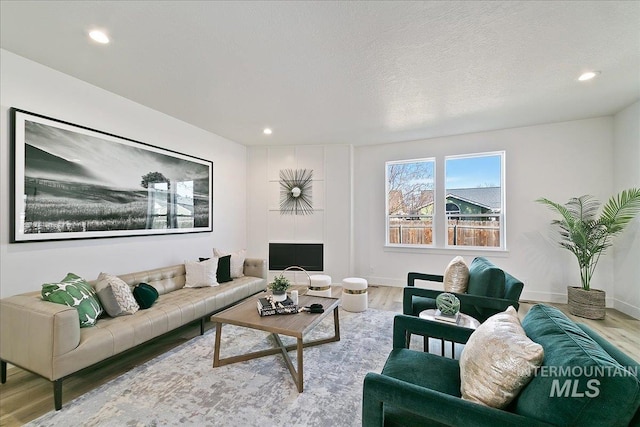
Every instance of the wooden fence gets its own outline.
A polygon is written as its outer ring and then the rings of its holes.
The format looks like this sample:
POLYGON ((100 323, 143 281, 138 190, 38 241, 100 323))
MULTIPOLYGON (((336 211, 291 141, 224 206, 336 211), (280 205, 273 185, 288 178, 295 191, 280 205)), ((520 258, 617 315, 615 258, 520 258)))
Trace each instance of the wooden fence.
MULTIPOLYGON (((448 222, 447 232, 448 238, 448 245, 455 246, 500 247, 500 225, 498 221, 482 221, 452 220, 448 222)), ((392 218, 389 225, 389 244, 430 245, 433 241, 433 232, 432 221, 420 220, 408 220, 392 218)))

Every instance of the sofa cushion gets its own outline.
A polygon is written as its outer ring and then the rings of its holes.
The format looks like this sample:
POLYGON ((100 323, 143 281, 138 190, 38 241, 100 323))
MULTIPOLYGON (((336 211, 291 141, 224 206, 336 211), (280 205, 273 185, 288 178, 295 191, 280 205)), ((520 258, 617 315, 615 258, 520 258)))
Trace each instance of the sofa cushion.
POLYGON ((215 286, 219 285, 216 279, 216 274, 218 262, 218 257, 200 262, 185 261, 186 277, 186 282, 184 286, 186 288, 194 288, 215 286))
POLYGON ((95 325, 99 316, 103 313, 103 309, 100 304, 93 288, 82 278, 72 273, 68 273, 66 277, 60 282, 43 284, 41 294, 44 300, 56 303, 68 305, 77 309, 80 321, 80 327, 87 327, 95 325))
MULTIPOLYGON (((469 268, 469 279, 467 289, 467 294, 497 298, 503 298, 505 291, 505 274, 502 270, 483 257, 475 257, 469 268)), ((488 316, 494 314, 494 310, 479 307, 475 307, 480 314, 488 316)))
POLYGON ((159 296, 158 291, 152 286, 146 283, 142 282, 133 288, 133 293, 134 297, 139 305, 140 309, 149 309, 155 303, 159 296))
MULTIPOLYGON (((459 361, 430 353, 401 348, 392 350, 382 371, 382 375, 388 376, 408 383, 455 397, 460 398, 460 376, 459 361)), ((416 426, 427 426, 439 427, 443 425, 424 418, 407 410, 389 404, 384 402, 384 427, 416 426)), ((451 409, 448 407, 442 407, 443 412, 451 409)))
POLYGON ((595 426, 614 425, 627 426, 640 405, 640 383, 633 373, 614 359, 593 339, 559 310, 553 307, 539 304, 532 307, 522 322, 524 330, 531 339, 544 347, 545 358, 542 368, 533 379, 522 391, 515 402, 514 411, 522 415, 558 425, 595 426))
POLYGON ((469 269, 465 262, 463 257, 457 255, 448 265, 445 270, 443 277, 443 284, 445 292, 464 293, 467 291, 469 276, 469 269))
POLYGON ((134 297, 128 284, 116 276, 104 273, 99 274, 95 287, 96 293, 104 309, 110 317, 115 317, 125 315, 130 315, 139 310, 139 306, 134 297))
MULTIPOLYGON (((231 267, 231 255, 225 255, 227 256, 218 257, 218 264, 216 274, 216 278, 218 283, 225 283, 233 280, 230 269, 231 267)), ((206 261, 212 259, 209 257, 199 257, 200 262, 206 261)))
POLYGON ((542 347, 528 338, 520 324, 516 310, 511 305, 505 312, 494 315, 476 329, 470 337, 463 350, 460 360, 461 394, 464 399, 496 408, 505 408, 516 396, 521 389, 530 381, 536 370, 541 364, 544 356, 542 347))
POLYGON ((489 261, 482 257, 476 257, 472 262, 469 268, 469 280, 467 290, 467 294, 500 298, 504 297, 505 281, 505 276, 503 271, 489 261))
POLYGON ((429 353, 401 348, 392 350, 388 358, 381 374, 391 377, 413 384, 453 396, 460 397, 460 370, 458 361, 429 353))
POLYGON ((231 255, 227 255, 225 256, 219 257, 217 271, 216 275, 218 283, 225 283, 233 280, 231 273, 231 255))
POLYGON ((239 278, 244 276, 244 264, 246 256, 246 250, 240 250, 233 252, 226 252, 216 248, 213 249, 214 256, 219 258, 227 255, 231 255, 230 264, 230 270, 232 278, 239 278))

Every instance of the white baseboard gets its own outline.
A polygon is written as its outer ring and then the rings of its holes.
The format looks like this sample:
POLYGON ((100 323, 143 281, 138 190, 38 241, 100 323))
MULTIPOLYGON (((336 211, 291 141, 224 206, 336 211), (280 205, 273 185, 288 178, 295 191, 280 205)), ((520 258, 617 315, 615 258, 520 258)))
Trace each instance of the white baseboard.
POLYGON ((613 307, 619 311, 624 313, 636 319, 640 319, 640 307, 635 306, 627 303, 627 302, 616 299, 614 299, 613 307))
POLYGON ((520 298, 521 301, 543 302, 560 303, 567 303, 567 293, 556 293, 544 292, 532 291, 526 290, 526 285, 520 298))
POLYGON ((364 277, 368 282, 369 285, 376 285, 396 287, 405 287, 407 283, 406 278, 402 279, 397 279, 380 277, 370 276, 368 277, 364 277))

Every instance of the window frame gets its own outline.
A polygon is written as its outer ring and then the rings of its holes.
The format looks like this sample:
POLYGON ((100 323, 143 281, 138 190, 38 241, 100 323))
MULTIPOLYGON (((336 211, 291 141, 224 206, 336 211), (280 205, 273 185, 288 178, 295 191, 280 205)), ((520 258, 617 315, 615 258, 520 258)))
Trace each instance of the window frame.
POLYGON ((453 251, 469 251, 480 252, 484 251, 494 253, 507 252, 507 220, 506 197, 506 151, 502 150, 463 154, 449 155, 385 161, 385 233, 384 246, 390 250, 401 251, 407 250, 411 252, 420 251, 449 253, 453 251), (500 156, 500 213, 468 214, 463 216, 472 216, 476 215, 480 217, 495 216, 499 217, 499 246, 484 246, 450 245, 448 241, 448 220, 450 216, 446 211, 446 196, 447 192, 446 175, 446 166, 447 160, 459 158, 485 157, 500 156), (432 186, 433 196, 433 213, 429 215, 423 215, 419 217, 431 218, 432 239, 430 244, 390 243, 390 226, 389 203, 389 164, 415 163, 423 162, 433 162, 433 182, 432 186), (438 177, 437 170, 439 164, 442 168, 442 175, 438 177), (443 182, 438 182, 439 177, 443 182))

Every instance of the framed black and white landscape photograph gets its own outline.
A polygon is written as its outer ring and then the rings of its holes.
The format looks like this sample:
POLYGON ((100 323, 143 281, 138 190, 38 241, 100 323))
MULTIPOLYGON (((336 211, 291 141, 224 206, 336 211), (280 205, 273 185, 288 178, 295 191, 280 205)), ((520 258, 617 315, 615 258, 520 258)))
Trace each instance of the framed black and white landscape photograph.
POLYGON ((181 233, 208 232, 212 230, 212 216, 213 162, 29 112, 11 108, 13 146, 12 159, 12 173, 13 187, 11 212, 13 225, 12 242, 21 242, 181 233))

